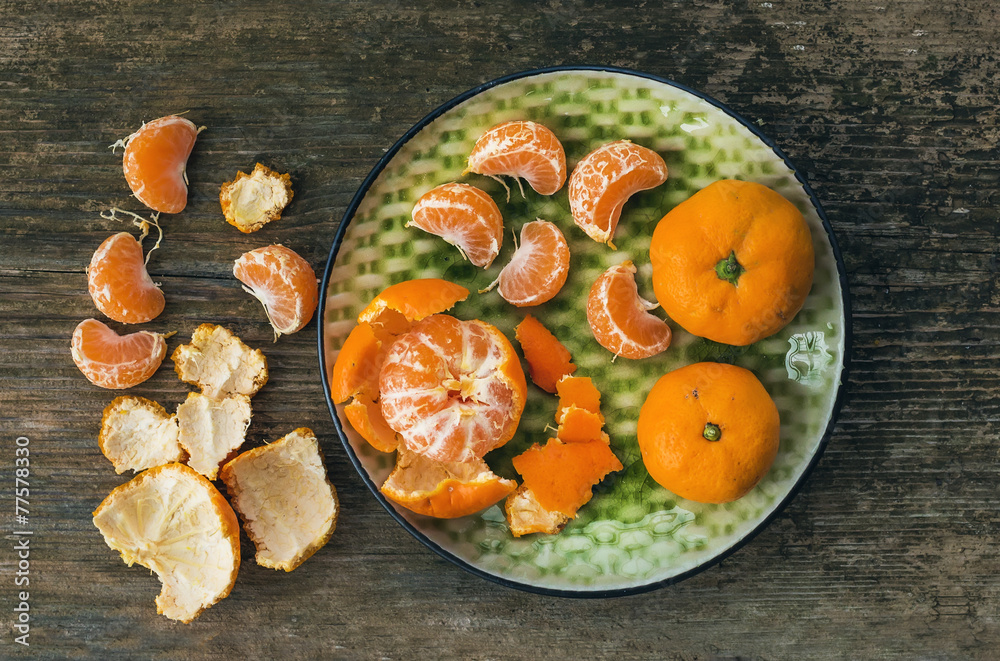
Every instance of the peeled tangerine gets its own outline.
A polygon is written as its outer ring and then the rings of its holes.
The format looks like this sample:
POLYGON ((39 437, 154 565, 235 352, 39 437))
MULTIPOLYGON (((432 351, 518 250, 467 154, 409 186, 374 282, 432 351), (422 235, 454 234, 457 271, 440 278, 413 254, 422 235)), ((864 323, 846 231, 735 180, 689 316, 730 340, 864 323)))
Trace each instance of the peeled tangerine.
POLYGON ((289 174, 280 174, 258 162, 250 175, 240 171, 234 180, 223 184, 220 190, 220 203, 226 221, 244 233, 255 232, 271 221, 280 219, 282 211, 290 202, 293 196, 289 174))
POLYGON ((123 160, 124 175, 131 190, 137 199, 152 210, 170 214, 180 213, 185 207, 187 200, 186 165, 200 130, 190 121, 175 114, 144 123, 140 129, 122 141, 125 145, 123 160))
POLYGON ((139 384, 150 378, 162 363, 166 353, 165 335, 143 331, 121 336, 102 322, 90 318, 80 323, 74 331, 71 343, 71 354, 76 365, 90 382, 100 387, 111 389, 125 389, 139 384))
POLYGON ((120 552, 123 560, 130 566, 137 563, 155 572, 162 583, 162 590, 156 599, 157 611, 171 619, 189 623, 204 610, 228 595, 235 583, 240 563, 239 527, 233 510, 216 488, 209 481, 187 466, 173 463, 148 470, 111 492, 94 513, 93 520, 109 547, 120 552))
POLYGON ((87 270, 89 292, 97 308, 111 319, 124 323, 134 324, 147 322, 158 316, 165 307, 164 295, 148 274, 144 261, 141 244, 127 232, 121 232, 106 239, 95 252, 87 270))
POLYGON ((299 428, 273 443, 244 452, 226 464, 220 474, 247 533, 256 546, 256 560, 259 565, 288 572, 294 570, 326 543, 334 532, 339 508, 336 491, 329 481, 315 434, 309 428, 299 428))
POLYGON ((234 262, 233 274, 244 285, 244 289, 260 301, 277 337, 299 331, 310 321, 318 305, 318 282, 314 271, 307 261, 291 249, 280 245, 272 245, 246 252, 234 262))
POLYGON ((191 343, 178 346, 171 355, 178 376, 182 381, 199 387, 205 395, 214 399, 220 399, 230 395, 240 394, 252 397, 268 380, 267 360, 259 349, 251 349, 226 328, 208 323, 199 326, 192 335, 191 343))
POLYGON ((160 404, 142 397, 122 396, 113 400, 104 410, 99 438, 99 446, 102 452, 113 464, 117 474, 130 470, 136 473, 151 468, 169 463, 186 461, 187 453, 178 442, 178 427, 177 416, 168 414, 160 404))

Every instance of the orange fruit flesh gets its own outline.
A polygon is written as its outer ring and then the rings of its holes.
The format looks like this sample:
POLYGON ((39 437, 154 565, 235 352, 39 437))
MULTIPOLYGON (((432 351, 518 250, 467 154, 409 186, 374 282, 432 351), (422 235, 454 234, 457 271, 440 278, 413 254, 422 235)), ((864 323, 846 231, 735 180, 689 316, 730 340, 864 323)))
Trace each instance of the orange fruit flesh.
POLYGON ((71 346, 72 357, 77 366, 87 379, 97 386, 110 389, 122 389, 138 385, 151 377, 161 364, 166 354, 166 344, 163 335, 143 331, 121 336, 100 321, 87 318, 74 329, 71 346))
POLYGON ((373 447, 382 452, 391 452, 397 449, 399 442, 398 436, 389 426, 386 422, 378 402, 363 394, 358 394, 344 409, 345 416, 353 428, 373 447))
POLYGON ((593 440, 566 444, 556 439, 549 439, 545 446, 534 445, 526 451, 513 459, 513 466, 522 477, 525 486, 533 492, 538 502, 546 509, 556 511, 568 517, 574 517, 580 507, 591 500, 593 486, 600 482, 608 473, 622 469, 622 465, 606 443, 600 440, 593 440))
POLYGON ((95 305, 103 314, 116 321, 133 324, 147 322, 158 316, 165 308, 165 299, 162 292, 149 276, 145 266, 141 244, 125 231, 107 238, 93 255, 88 271, 88 288, 95 305))
POLYGON ((560 440, 567 443, 576 442, 584 442, 592 440, 600 440, 606 443, 610 442, 607 435, 603 430, 604 422, 604 415, 573 406, 560 410, 562 421, 559 425, 556 436, 560 440))
POLYGON ((440 518, 455 518, 473 514, 494 504, 514 491, 518 485, 515 481, 501 478, 492 473, 484 461, 477 459, 470 462, 437 462, 401 449, 397 457, 396 467, 379 490, 390 500, 418 514, 440 518))
POLYGON ((556 422, 561 424, 566 411, 573 407, 581 409, 600 415, 600 407, 601 395, 589 377, 579 377, 567 376, 559 381, 556 388, 559 396, 559 407, 556 422))
POLYGON ((769 471, 779 448, 780 422, 776 406, 756 376, 744 368, 718 363, 697 363, 671 372, 660 378, 648 395, 640 411, 637 436, 644 463, 654 481, 677 495, 697 502, 712 503, 731 502, 748 493, 769 471), (706 438, 706 427, 710 424, 717 426, 718 437, 713 441, 706 438))
POLYGON ((631 359, 647 358, 662 352, 668 348, 672 339, 672 331, 666 322, 649 312, 658 306, 640 297, 635 280, 636 267, 629 261, 610 268, 596 280, 590 291, 587 303, 587 318, 593 334, 598 343, 616 355, 631 359))
POLYGON ((503 219, 500 211, 493 199, 485 192, 468 184, 448 183, 433 189, 422 196, 413 207, 411 221, 407 223, 429 233, 442 238, 448 243, 457 247, 464 257, 478 267, 488 268, 499 253, 503 240, 503 219))
POLYGON ((198 132, 197 127, 187 119, 172 115, 148 122, 128 139, 123 158, 123 169, 126 180, 132 192, 139 201, 154 211, 172 214, 180 213, 185 207, 187 200, 187 185, 185 181, 186 164, 194 145, 198 132))
POLYGON ((568 278, 570 254, 565 237, 555 224, 542 220, 537 220, 523 225, 520 235, 520 244, 508 263, 497 277, 498 292, 504 300, 518 307, 539 305, 552 299, 559 293, 568 278))
POLYGON ((469 157, 467 172, 490 176, 503 175, 525 179, 536 192, 542 195, 552 195, 562 187, 566 178, 566 161, 563 147, 553 132, 543 125, 529 121, 512 121, 491 128, 478 139, 469 157))
POLYGON ((272 245, 244 253, 234 264, 233 273, 262 304, 276 335, 289 334, 301 330, 311 319, 318 305, 318 285, 315 272, 306 260, 289 248, 279 245, 272 245))
POLYGON ((570 177, 569 200, 574 221, 589 236, 598 242, 611 244, 623 206, 634 193, 655 187, 667 180, 667 168, 662 158, 652 150, 625 140, 606 144, 596 149, 581 160, 570 177))
POLYGON ((468 461, 504 444, 513 436, 525 404, 526 384, 520 363, 509 341, 494 327, 478 320, 462 321, 446 315, 434 315, 415 323, 409 332, 399 337, 388 352, 380 375, 379 388, 382 411, 387 422, 400 436, 407 449, 438 461, 468 461))
POLYGON ((515 328, 515 336, 520 344, 529 368, 530 377, 537 386, 550 393, 555 393, 557 384, 560 379, 574 372, 577 368, 571 361, 571 355, 567 348, 546 328, 534 317, 529 315, 515 328))
POLYGON ((377 320, 383 323, 389 332, 402 333, 410 327, 404 321, 418 321, 428 316, 448 310, 468 297, 469 291, 465 287, 440 279, 433 278, 409 280, 392 285, 376 296, 360 314, 358 318, 358 322, 373 322, 377 320))

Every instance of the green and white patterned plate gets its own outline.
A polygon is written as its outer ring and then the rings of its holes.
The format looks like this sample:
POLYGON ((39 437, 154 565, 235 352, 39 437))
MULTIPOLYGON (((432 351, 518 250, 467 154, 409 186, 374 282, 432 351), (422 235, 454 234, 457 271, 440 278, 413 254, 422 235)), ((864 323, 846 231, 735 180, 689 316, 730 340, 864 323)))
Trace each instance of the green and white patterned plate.
MULTIPOLYGON (((394 464, 394 457, 371 449, 330 406, 347 452, 372 492, 396 520, 430 548, 476 574, 512 587, 567 596, 607 596, 638 592, 677 581, 719 561, 759 531, 791 497, 820 455, 840 401, 850 327, 842 266, 832 235, 814 196, 778 150, 746 122, 720 104, 666 80, 617 69, 557 68, 519 74, 485 84, 436 109, 396 143, 368 176, 345 215, 332 248, 322 286, 324 304, 319 341, 324 388, 335 357, 361 309, 386 286, 412 278, 439 277, 462 284, 474 293, 451 312, 457 317, 488 320, 513 339, 514 326, 530 311, 567 345, 581 374, 592 378, 601 391, 611 446, 625 467, 596 487, 594 498, 559 535, 512 537, 500 506, 458 520, 438 520, 414 514, 391 504, 377 491, 394 464), (692 336, 673 324, 674 343, 664 354, 644 360, 615 359, 592 338, 585 316, 585 300, 591 284, 607 267, 631 258, 639 267, 639 292, 652 299, 648 250, 654 226, 665 213, 709 183, 724 178, 754 180, 779 191, 802 211, 812 230, 816 259, 815 284, 803 309, 783 331, 747 348, 730 347, 692 336), (755 372, 778 405, 782 421, 780 451, 770 473, 748 496, 727 505, 705 505, 681 499, 654 483, 643 466, 636 440, 636 421, 646 394, 662 373, 702 360, 736 363, 755 372), (538 195, 525 185, 524 198, 514 185, 509 201, 501 185, 486 177, 461 175, 474 142, 489 127, 513 119, 529 119, 548 125, 564 143, 569 169, 593 148, 610 141, 626 138, 660 152, 670 169, 667 184, 633 197, 624 207, 613 250, 588 238, 572 222, 565 188, 549 198, 538 195), (522 224, 540 217, 560 225, 571 247, 569 281, 555 299, 537 308, 516 309, 495 293, 475 294, 492 282, 515 248, 509 236, 493 266, 485 272, 464 261, 458 250, 435 237, 405 226, 415 201, 430 188, 451 181, 469 182, 491 193, 503 213, 508 232, 518 232, 522 224)), ((528 402, 515 438, 485 458, 497 474, 516 479, 510 460, 534 442, 545 442, 555 416, 556 398, 529 384, 528 402)))

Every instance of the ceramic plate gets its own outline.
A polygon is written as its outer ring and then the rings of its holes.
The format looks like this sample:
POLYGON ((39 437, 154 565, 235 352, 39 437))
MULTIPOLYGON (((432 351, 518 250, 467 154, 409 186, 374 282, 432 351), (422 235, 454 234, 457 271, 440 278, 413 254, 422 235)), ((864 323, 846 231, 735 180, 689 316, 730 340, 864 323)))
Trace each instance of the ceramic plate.
MULTIPOLYGON (((752 126, 719 103, 669 81, 624 70, 559 68, 517 74, 473 89, 431 113, 400 139, 376 165, 346 212, 333 245, 322 285, 324 305, 319 338, 324 387, 337 353, 362 308, 385 287, 407 279, 436 277, 462 284, 474 293, 450 312, 461 319, 479 318, 495 325, 513 340, 514 328, 528 311, 540 319, 570 350, 579 374, 591 377, 601 391, 612 448, 625 467, 596 487, 594 498, 559 535, 511 536, 500 505, 459 520, 433 520, 394 506, 377 491, 393 466, 394 456, 374 451, 352 431, 335 406, 330 408, 348 454, 374 495, 397 521, 431 549, 476 574, 513 587, 568 596, 603 596, 633 593, 675 582, 721 560, 760 530, 793 495, 821 453, 839 403, 850 331, 842 263, 829 227, 814 196, 782 154, 752 126), (800 209, 811 227, 816 256, 815 284, 803 309, 782 332, 748 347, 731 347, 691 336, 672 323, 674 342, 668 351, 647 360, 614 359, 591 336, 583 308, 591 284, 606 268, 630 258, 638 265, 640 293, 652 299, 648 250, 654 226, 664 214, 707 184, 722 178, 753 180, 777 190, 800 209), (770 473, 748 496, 727 505, 698 504, 675 496, 652 481, 643 465, 636 442, 636 421, 646 394, 660 375, 684 365, 705 360, 733 363, 754 371, 774 399, 782 416, 780 450, 770 473), (509 200, 503 187, 489 178, 462 173, 475 140, 488 128, 511 119, 529 119, 548 125, 564 144, 569 168, 599 144, 625 138, 660 152, 670 169, 667 184, 633 197, 624 207, 613 250, 588 238, 572 222, 565 187, 552 197, 538 196, 526 185, 523 196, 513 184, 509 200), (569 281, 555 299, 537 308, 516 309, 495 293, 475 294, 492 282, 515 248, 509 234, 494 265, 484 272, 464 260, 457 249, 415 228, 405 228, 415 201, 429 189, 452 180, 470 183, 491 193, 503 213, 508 234, 519 230, 522 224, 540 217, 560 225, 571 247, 569 281)), ((516 479, 510 459, 535 442, 545 443, 556 408, 556 398, 529 384, 528 402, 515 438, 485 458, 497 474, 516 479)))

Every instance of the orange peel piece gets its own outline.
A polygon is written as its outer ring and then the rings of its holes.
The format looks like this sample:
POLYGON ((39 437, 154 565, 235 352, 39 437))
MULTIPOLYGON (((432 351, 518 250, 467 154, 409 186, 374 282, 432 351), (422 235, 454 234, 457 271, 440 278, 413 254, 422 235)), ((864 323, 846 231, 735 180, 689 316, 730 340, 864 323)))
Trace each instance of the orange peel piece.
POLYGON ((592 440, 600 440, 606 443, 610 442, 608 436, 603 430, 604 420, 603 415, 574 406, 571 406, 561 411, 562 422, 558 425, 557 438, 565 443, 584 442, 592 440))
POLYGON ((592 488, 608 474, 622 469, 622 465, 606 443, 596 440, 574 443, 564 443, 556 439, 550 439, 544 446, 536 444, 512 460, 514 467, 524 480, 524 488, 531 490, 540 506, 549 511, 554 511, 571 518, 575 516, 580 507, 592 498, 592 488))
POLYGON ((593 413, 600 414, 601 395, 589 377, 582 377, 566 376, 557 383, 557 392, 559 396, 559 407, 556 417, 556 422, 562 424, 564 412, 571 407, 577 407, 593 413))
POLYGON ((179 445, 177 416, 169 414, 160 404, 142 397, 122 396, 116 398, 104 409, 98 442, 101 451, 113 464, 117 475, 131 469, 134 473, 165 464, 185 461, 188 453, 179 445))
POLYGON ((442 279, 430 278, 409 280, 392 285, 377 295, 361 313, 358 318, 358 322, 381 323, 383 313, 387 310, 401 314, 408 322, 418 321, 428 316, 449 310, 457 303, 466 299, 470 293, 467 288, 442 279))
POLYGON ((239 170, 234 180, 224 183, 220 190, 220 204, 226 221, 244 233, 251 233, 260 229, 269 222, 280 219, 282 212, 292 200, 293 194, 289 174, 280 174, 258 162, 250 175, 239 170))
POLYGON ((559 380, 575 372, 577 368, 573 363, 570 352, 541 322, 531 315, 527 315, 515 330, 515 337, 521 345, 523 353, 528 364, 530 377, 537 386, 550 393, 555 393, 559 380))
POLYGON ((399 442, 399 436, 386 422, 378 402, 363 395, 357 395, 344 409, 345 416, 353 428, 375 449, 384 452, 391 452, 397 449, 399 442))

